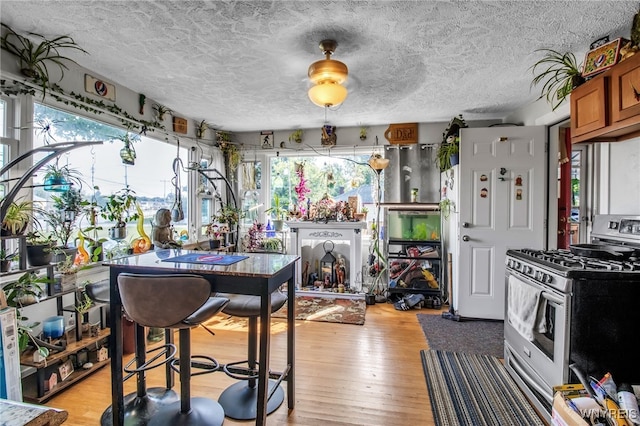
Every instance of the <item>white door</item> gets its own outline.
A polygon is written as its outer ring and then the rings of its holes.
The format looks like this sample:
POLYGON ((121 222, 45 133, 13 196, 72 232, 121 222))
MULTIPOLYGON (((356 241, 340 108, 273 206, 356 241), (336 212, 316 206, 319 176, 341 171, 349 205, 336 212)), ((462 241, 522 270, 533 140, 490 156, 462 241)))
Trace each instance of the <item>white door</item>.
POLYGON ((459 247, 458 278, 454 308, 459 316, 473 318, 504 319, 505 295, 505 257, 507 249, 528 248, 543 249, 545 238, 545 178, 546 174, 545 131, 544 127, 461 128, 460 166, 459 247))

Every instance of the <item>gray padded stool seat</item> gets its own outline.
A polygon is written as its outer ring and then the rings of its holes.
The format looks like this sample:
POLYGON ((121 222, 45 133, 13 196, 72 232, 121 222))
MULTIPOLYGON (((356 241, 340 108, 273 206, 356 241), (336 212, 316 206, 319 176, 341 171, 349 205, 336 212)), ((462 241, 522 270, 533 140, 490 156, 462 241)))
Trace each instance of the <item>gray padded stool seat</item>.
MULTIPOLYGON (((249 420, 257 418, 257 385, 258 323, 260 312, 260 296, 255 296, 220 293, 219 295, 230 300, 222 312, 229 315, 248 318, 248 359, 227 364, 222 368, 227 375, 241 381, 233 384, 225 389, 217 400, 223 407, 227 417, 238 420, 249 420), (235 372, 233 368, 241 364, 247 364, 248 368, 243 372, 235 372)), ((284 391, 277 381, 270 379, 268 389, 267 414, 273 413, 284 401, 284 391)), ((287 295, 279 291, 274 291, 271 296, 272 302, 272 313, 280 309, 287 301, 287 295)))
POLYGON ((191 356, 190 329, 199 325, 221 311, 230 299, 211 295, 211 284, 205 279, 196 275, 181 274, 169 275, 146 275, 123 273, 118 276, 118 286, 124 310, 133 321, 142 326, 179 330, 179 354, 180 400, 170 404, 161 406, 151 417, 147 424, 152 425, 169 425, 173 426, 188 425, 219 426, 223 424, 225 415, 222 406, 214 400, 201 397, 191 397, 190 388, 192 358, 204 358, 213 366, 208 372, 216 371, 219 365, 215 359, 205 356, 191 356))
MULTIPOLYGON (((134 422, 138 424, 145 424, 161 406, 174 403, 179 400, 178 394, 169 387, 158 387, 146 388, 145 370, 163 365, 159 363, 150 365, 146 364, 146 348, 137 348, 136 359, 136 366, 139 371, 135 373, 137 377, 137 391, 124 396, 124 414, 125 422, 134 422)), ((110 303, 110 285, 109 280, 85 284, 85 292, 90 299, 96 303, 110 303)), ((112 410, 111 405, 103 414, 101 418, 101 426, 108 426, 112 424, 112 410)), ((156 355, 152 358, 152 362, 165 353, 155 349, 156 355)), ((143 335, 137 344, 145 345, 145 339, 143 335)), ((169 362, 172 357, 171 352, 166 352, 166 356, 171 358, 164 362, 169 362)), ((144 334, 144 328, 140 327, 136 332, 144 334)), ((128 374, 125 379, 131 378, 134 374, 128 374)), ((172 349, 172 353, 175 354, 175 345, 172 349)), ((168 349, 166 344, 162 348, 168 349)))

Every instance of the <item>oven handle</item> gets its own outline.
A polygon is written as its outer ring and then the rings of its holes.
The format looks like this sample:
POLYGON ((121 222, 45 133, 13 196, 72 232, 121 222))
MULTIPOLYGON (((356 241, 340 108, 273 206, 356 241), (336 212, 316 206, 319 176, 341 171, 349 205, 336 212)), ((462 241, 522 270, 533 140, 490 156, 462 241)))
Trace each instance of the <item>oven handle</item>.
MULTIPOLYGON (((515 370, 517 374, 525 380, 527 385, 535 389, 539 393, 546 396, 548 399, 550 396, 547 391, 541 386, 526 372, 521 368, 517 361, 517 359, 513 353, 508 358, 509 365, 515 370)), ((509 348, 506 349, 509 350, 509 348)))
POLYGON ((508 269, 506 273, 513 275, 528 285, 532 286, 541 291, 542 291, 541 296, 548 300, 548 301, 556 303, 559 307, 564 305, 564 300, 554 292, 551 290, 542 286, 536 282, 531 280, 528 276, 524 275, 519 272, 514 270, 508 269))

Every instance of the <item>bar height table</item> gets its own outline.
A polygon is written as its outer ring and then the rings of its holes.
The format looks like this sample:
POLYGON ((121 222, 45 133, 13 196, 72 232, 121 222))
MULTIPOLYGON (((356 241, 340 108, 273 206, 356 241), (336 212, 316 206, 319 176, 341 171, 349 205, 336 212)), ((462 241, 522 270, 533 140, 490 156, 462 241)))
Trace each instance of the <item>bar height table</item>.
POLYGON ((271 309, 271 294, 286 282, 288 299, 287 304, 287 364, 284 372, 287 385, 287 403, 289 409, 293 409, 295 404, 295 289, 296 263, 300 256, 293 255, 258 253, 232 253, 237 256, 246 256, 246 258, 230 265, 221 265, 202 263, 187 263, 179 259, 171 260, 176 257, 191 254, 210 256, 225 256, 227 253, 221 253, 173 249, 164 249, 146 253, 108 260, 102 263, 110 268, 110 300, 111 336, 109 342, 111 361, 113 426, 120 426, 124 425, 123 376, 122 306, 117 283, 117 276, 123 272, 143 274, 197 274, 208 280, 211 284, 212 292, 221 292, 259 296, 261 300, 259 351, 259 380, 256 425, 265 425, 268 393, 271 309))

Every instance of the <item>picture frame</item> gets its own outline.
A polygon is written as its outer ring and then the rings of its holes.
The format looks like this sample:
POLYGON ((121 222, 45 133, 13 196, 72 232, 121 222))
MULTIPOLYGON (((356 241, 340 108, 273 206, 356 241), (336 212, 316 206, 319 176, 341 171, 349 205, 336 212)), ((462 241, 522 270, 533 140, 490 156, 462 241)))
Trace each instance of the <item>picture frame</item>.
POLYGON ((262 149, 273 149, 274 145, 274 135, 273 131, 261 131, 260 134, 260 141, 262 149))
POLYGON ((621 37, 592 49, 586 53, 582 75, 585 78, 593 76, 606 70, 618 63, 620 48, 628 41, 621 37))
POLYGON ((62 364, 61 364, 59 368, 58 367, 58 372, 60 376, 60 381, 63 381, 69 377, 74 371, 74 369, 73 364, 71 359, 69 359, 62 364))

